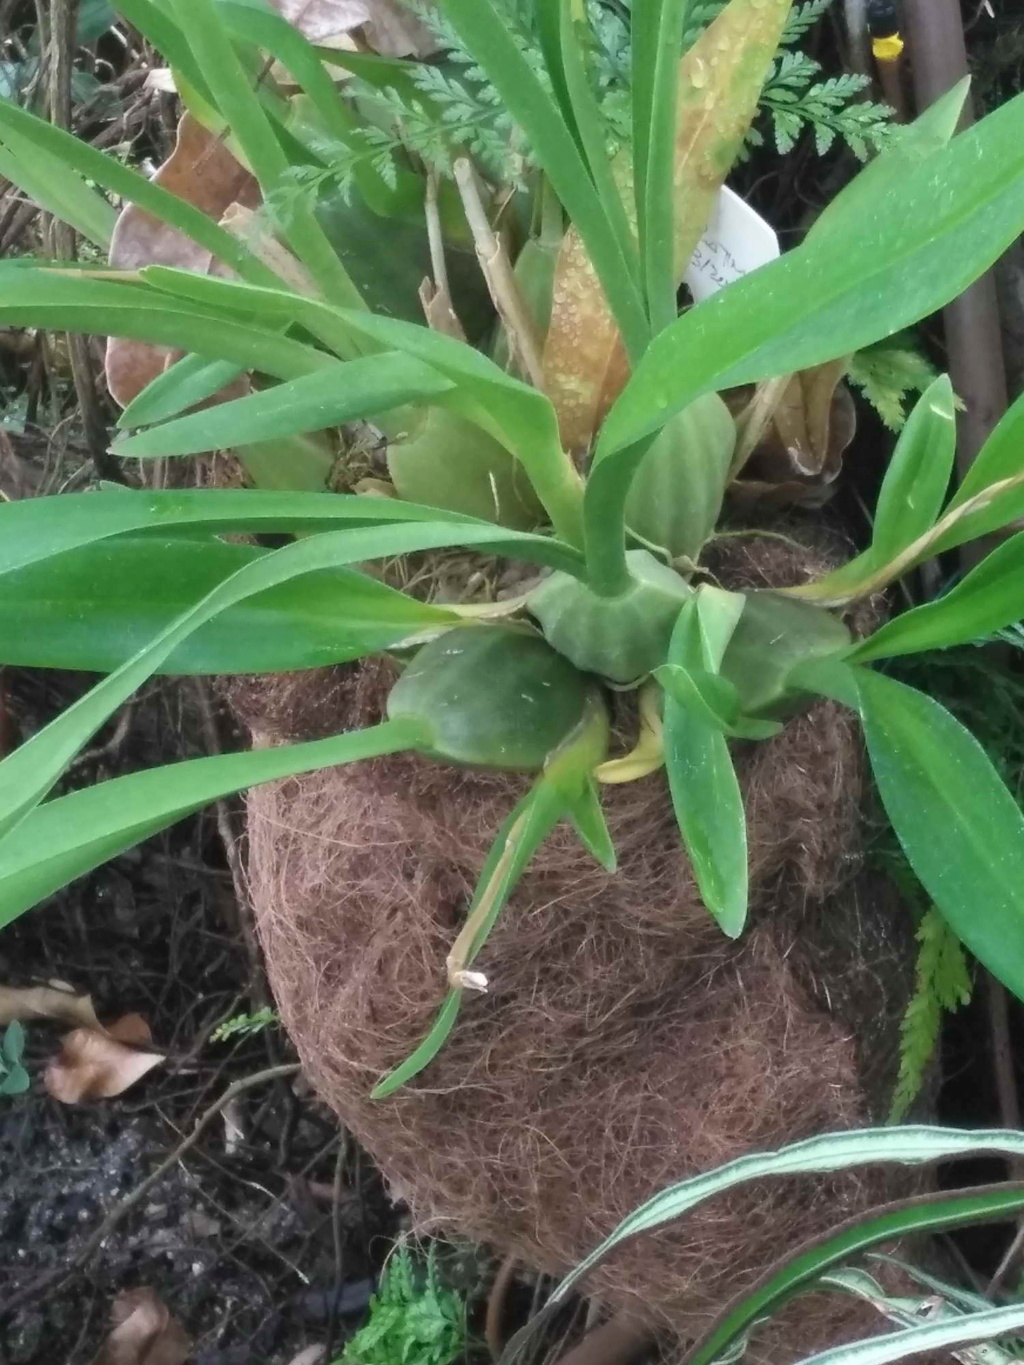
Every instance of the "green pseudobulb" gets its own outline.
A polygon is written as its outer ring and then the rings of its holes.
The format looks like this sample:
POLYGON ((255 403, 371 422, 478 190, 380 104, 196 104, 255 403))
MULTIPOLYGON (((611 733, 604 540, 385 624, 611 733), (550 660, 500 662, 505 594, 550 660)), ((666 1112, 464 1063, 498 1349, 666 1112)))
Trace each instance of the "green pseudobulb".
POLYGON ((695 559, 718 522, 736 442, 736 426, 730 411, 716 392, 703 396, 669 421, 653 441, 633 479, 626 505, 626 519, 629 529, 649 543, 667 550, 670 556, 695 559))
POLYGON ((544 512, 521 465, 497 440, 465 417, 438 407, 409 410, 404 429, 389 442, 387 459, 390 477, 402 499, 473 516, 517 529, 532 529, 544 521, 544 512))
POLYGON ((448 632, 421 648, 391 691, 387 705, 389 719, 411 719, 420 723, 424 741, 420 748, 436 759, 455 763, 520 771, 535 771, 581 722, 594 691, 592 682, 534 633, 497 626, 469 626, 448 632))
POLYGON ((674 625, 692 590, 680 575, 645 550, 626 553, 633 584, 625 594, 615 598, 599 598, 589 588, 562 571, 551 574, 530 596, 528 605, 551 645, 579 668, 621 683, 630 682, 665 662, 674 625))

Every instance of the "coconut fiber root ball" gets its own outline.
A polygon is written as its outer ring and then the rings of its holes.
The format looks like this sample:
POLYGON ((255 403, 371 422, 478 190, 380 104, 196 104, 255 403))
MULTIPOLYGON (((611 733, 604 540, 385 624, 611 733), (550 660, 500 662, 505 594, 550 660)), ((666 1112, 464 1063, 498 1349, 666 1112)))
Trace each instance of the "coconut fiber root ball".
MULTIPOLYGON (((488 994, 467 998, 450 1040, 425 1072, 385 1101, 371 1101, 370 1088, 423 1039, 446 988, 444 963, 493 835, 524 788, 519 778, 446 767, 399 755, 259 787, 249 797, 251 891, 275 996, 311 1082, 373 1156, 420 1226, 452 1230, 554 1273, 569 1269, 640 1202, 667 1184, 743 1154, 878 1118, 893 1071, 898 1027, 908 988, 909 930, 890 896, 858 867, 862 772, 859 742, 850 719, 833 705, 820 705, 767 743, 739 746, 736 757, 748 816, 751 868, 751 922, 739 942, 727 941, 702 906, 680 844, 662 774, 603 793, 620 864, 617 875, 604 873, 566 828, 556 830, 526 873, 475 966, 489 978, 488 994)), ((631 1241, 592 1274, 587 1287, 615 1307, 632 1306, 688 1339, 778 1255, 892 1193, 891 1178, 877 1173, 759 1183, 708 1203, 680 1225, 631 1241)), ((230 697, 259 745, 330 733, 379 720, 391 671, 385 663, 234 683, 230 697)), ((814 1322, 796 1323, 787 1345, 819 1338, 814 1322)))

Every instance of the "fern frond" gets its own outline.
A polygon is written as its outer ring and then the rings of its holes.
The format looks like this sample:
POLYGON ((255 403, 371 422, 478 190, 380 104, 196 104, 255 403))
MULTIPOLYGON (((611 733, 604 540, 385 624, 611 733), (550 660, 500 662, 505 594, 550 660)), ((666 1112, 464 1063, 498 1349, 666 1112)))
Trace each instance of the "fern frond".
POLYGON ((937 371, 920 351, 915 348, 912 335, 905 332, 857 353, 852 357, 847 378, 863 392, 864 397, 875 408, 884 424, 894 432, 900 431, 906 420, 905 402, 910 394, 923 392, 937 376, 937 371))
POLYGON ((832 0, 805 0, 805 2, 794 6, 788 18, 780 41, 782 46, 790 46, 799 40, 824 14, 832 4, 832 0))
POLYGON ((937 1046, 944 1012, 953 1012, 970 1002, 973 986, 961 944, 936 909, 932 908, 922 918, 917 934, 919 946, 914 994, 908 1005, 901 1028, 900 1066, 889 1116, 890 1123, 901 1123, 920 1092, 937 1046))

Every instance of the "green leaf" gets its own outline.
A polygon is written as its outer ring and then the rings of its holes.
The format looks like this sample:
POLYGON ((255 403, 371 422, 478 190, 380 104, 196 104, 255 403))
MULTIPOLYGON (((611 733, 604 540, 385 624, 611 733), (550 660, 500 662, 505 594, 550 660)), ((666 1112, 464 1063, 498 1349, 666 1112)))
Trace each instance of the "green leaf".
POLYGON ((606 124, 593 90, 580 33, 589 33, 585 9, 574 15, 572 0, 542 0, 537 13, 538 30, 548 72, 565 121, 572 132, 624 259, 629 262, 636 279, 639 273, 635 240, 613 173, 609 156, 606 124))
POLYGON ((391 721, 371 728, 315 741, 190 760, 117 778, 54 800, 35 808, 0 845, 0 928, 77 877, 212 802, 247 786, 415 747, 419 733, 414 723, 391 721))
POLYGON ((311 374, 170 421, 165 424, 116 441, 111 450, 121 457, 147 458, 200 453, 330 428, 361 418, 371 418, 406 403, 437 397, 453 388, 451 381, 410 357, 394 352, 336 364, 311 374))
POLYGON ((69 171, 138 206, 164 223, 176 228, 245 278, 259 283, 280 284, 275 273, 256 258, 246 245, 197 208, 156 184, 110 155, 96 149, 87 142, 23 110, 13 101, 0 97, 0 140, 6 140, 8 133, 21 138, 26 145, 38 150, 46 165, 64 164, 69 171))
POLYGON ((20 1020, 15 1019, 8 1024, 0 1041, 0 1059, 10 1067, 16 1066, 23 1058, 25 1043, 25 1029, 20 1020))
POLYGON ((491 0, 441 0, 440 8, 494 86, 508 112, 525 133, 535 156, 584 241, 631 356, 640 356, 650 332, 637 284, 633 262, 626 256, 582 156, 559 109, 521 52, 491 0))
POLYGON ((832 230, 840 224, 854 226, 865 211, 869 212, 879 199, 899 189, 900 183, 908 171, 935 152, 947 146, 956 132, 970 88, 970 77, 964 77, 949 91, 932 104, 910 124, 895 130, 892 142, 867 164, 824 208, 810 231, 810 235, 832 230))
MULTIPOLYGON (((235 39, 244 43, 255 43, 268 52, 290 72, 312 103, 327 135, 346 147, 350 145, 352 132, 358 125, 326 69, 316 49, 299 30, 261 0, 216 0, 218 12, 235 39)), ((354 172, 354 181, 360 196, 378 212, 386 214, 396 196, 369 164, 360 162, 354 172)))
POLYGON ((936 600, 906 612, 886 623, 853 650, 849 657, 851 661, 862 662, 976 642, 1024 618, 1024 532, 1020 532, 992 551, 951 590, 936 600))
MULTIPOLYGON (((664 702, 664 736, 665 764, 676 817, 704 904, 728 936, 736 938, 742 930, 746 918, 748 894, 747 842, 742 798, 724 734, 694 708, 682 706, 673 691, 666 691, 664 702)), ((702 624, 695 597, 682 608, 670 645, 669 663, 702 670, 718 668, 728 635, 738 619, 728 603, 708 612, 702 624)))
POLYGON ((1019 998, 1024 998, 1024 816, 979 744, 940 704, 912 688, 867 669, 857 669, 857 685, 871 766, 884 808, 914 872, 943 917, 970 951, 1019 998))
MULTIPOLYGON (((222 612, 262 592, 311 573, 336 569, 358 562, 433 549, 480 546, 497 553, 548 562, 552 543, 543 538, 478 523, 436 520, 361 527, 307 537, 240 568, 153 640, 148 646, 0 762, 0 840, 47 794, 75 753, 133 691, 152 675, 177 646, 222 612)), ((112 495, 128 500, 129 494, 112 495)), ((141 495, 147 501, 155 495, 141 495)))
POLYGON ((688 669, 676 664, 666 664, 654 670, 654 676, 666 692, 695 719, 729 737, 756 740, 767 739, 779 733, 783 727, 780 722, 743 717, 739 691, 729 679, 700 669, 688 669))
POLYGON ((609 585, 620 583, 622 510, 632 474, 643 455, 642 440, 703 393, 809 368, 860 349, 921 319, 956 297, 1000 255, 1024 227, 1024 96, 1017 96, 939 151, 910 166, 895 187, 848 221, 844 215, 808 238, 801 246, 724 289, 683 315, 653 340, 604 424, 584 503, 588 542, 595 547, 590 571, 609 585))
POLYGON ((29 140, 3 123, 3 104, 0 102, 0 173, 43 209, 70 225, 89 241, 105 250, 109 245, 116 217, 115 211, 86 180, 59 157, 29 140))
MULTIPOLYGON (((484 942, 531 858, 561 818, 565 807, 561 797, 542 776, 501 827, 484 864, 468 913, 467 922, 483 908, 484 914, 477 952, 484 942)), ((375 1099, 385 1098, 422 1072, 437 1055, 453 1029, 461 1006, 464 990, 450 988, 430 1031, 413 1053, 377 1083, 370 1095, 375 1099)), ((467 958, 467 968, 477 954, 473 951, 467 958)))
POLYGON ((0 264, 0 325, 64 330, 104 336, 125 337, 188 351, 200 339, 204 355, 234 362, 238 367, 290 379, 338 364, 332 356, 243 319, 233 318, 137 283, 118 280, 91 278, 88 273, 73 270, 59 271, 16 261, 0 264))
POLYGON ((886 563, 932 528, 942 509, 953 469, 956 447, 956 423, 955 396, 948 376, 942 375, 926 390, 915 406, 897 443, 878 498, 869 553, 879 563, 886 563))
POLYGON ((153 379, 128 405, 119 416, 117 426, 123 429, 146 426, 171 418, 213 396, 242 376, 246 370, 232 362, 210 359, 197 353, 183 357, 153 379))
POLYGON ((73 548, 122 534, 152 532, 158 535, 205 528, 208 532, 311 533, 348 527, 407 522, 448 522, 453 528, 468 527, 471 539, 483 529, 506 540, 506 548, 522 543, 544 551, 543 563, 576 575, 582 574, 582 556, 557 540, 527 536, 524 542, 516 534, 459 514, 391 499, 339 494, 216 489, 158 492, 119 490, 61 495, 0 504, 0 575, 73 548))
POLYGON ((353 331, 379 344, 414 357, 451 379, 455 387, 442 401, 482 427, 502 443, 522 464, 557 533, 572 544, 578 543, 582 485, 571 459, 563 452, 555 410, 547 396, 509 375, 480 352, 442 334, 400 320, 346 310, 338 310, 353 331))
POLYGON ((911 1165, 933 1163, 968 1154, 1024 1155, 1024 1133, 1008 1130, 964 1130, 921 1125, 896 1128, 863 1129, 817 1137, 769 1152, 743 1156, 713 1170, 674 1184, 649 1199, 631 1214, 561 1282, 551 1297, 554 1304, 562 1303, 582 1277, 624 1240, 675 1221, 706 1200, 751 1181, 805 1174, 825 1174, 880 1162, 911 1165))
MULTIPOLYGON (((528 863, 561 818, 579 814, 581 798, 607 748, 608 720, 604 705, 595 697, 579 726, 549 758, 544 771, 501 828, 486 858, 465 923, 447 959, 450 980, 454 966, 464 972, 477 958, 528 863)), ((429 1033, 416 1050, 373 1088, 372 1098, 384 1098, 423 1070, 436 1056, 455 1024, 465 986, 452 986, 429 1033)), ((477 989, 486 989, 486 982, 476 982, 477 989)))
POLYGON ((614 873, 617 869, 617 856, 601 803, 598 787, 593 780, 588 780, 582 787, 578 796, 569 806, 569 817, 583 845, 607 872, 614 873))
POLYGON ((634 108, 634 138, 640 133, 634 154, 636 204, 647 305, 654 335, 672 322, 678 313, 674 233, 676 211, 675 172, 680 41, 693 0, 635 0, 632 17, 634 35, 648 39, 634 55, 632 71, 634 108))
MULTIPOLYGON (((181 29, 188 34, 189 47, 220 111, 269 203, 289 172, 289 163, 274 126, 263 107, 250 76, 213 0, 170 0, 181 29)), ((298 200, 291 208, 287 222, 281 225, 289 244, 329 299, 359 308, 363 301, 326 237, 312 208, 298 200)))
POLYGON ((143 274, 162 288, 180 290, 210 305, 216 302, 277 321, 296 321, 325 336, 340 354, 357 338, 421 362, 453 381, 443 398, 445 404, 492 435, 520 461, 559 534, 573 542, 578 541, 582 484, 574 466, 562 448, 555 411, 545 395, 509 375, 475 348, 419 325, 358 310, 341 309, 304 296, 280 290, 263 289, 231 281, 205 278, 160 267, 149 267, 143 274))
MULTIPOLYGON (((146 537, 107 539, 36 563, 7 575, 0 593, 0 662, 10 665, 110 672, 147 645, 154 635, 242 566, 266 557, 271 551, 219 540, 146 537)), ((412 636, 460 623, 461 618, 446 609, 415 601, 376 579, 341 568, 274 588, 227 610, 192 635, 159 666, 158 673, 202 675, 282 672, 344 662, 387 649, 412 636)))
POLYGON ((908 1356, 940 1351, 952 1346, 989 1341, 1024 1327, 1024 1306, 1017 1304, 967 1313, 954 1318, 912 1327, 820 1353, 804 1359, 800 1365, 888 1365, 908 1356))
POLYGON ((948 376, 940 376, 929 386, 915 406, 900 436, 879 493, 870 546, 853 560, 815 582, 814 593, 826 599, 857 592, 932 529, 941 513, 953 469, 956 447, 955 396, 948 376))
MULTIPOLYGON (((946 510, 955 511, 973 498, 984 497, 986 490, 1006 480, 1017 478, 1024 472, 1024 394, 1006 411, 967 472, 946 510)), ((933 553, 940 553, 997 530, 1024 516, 1024 484, 1001 491, 997 491, 976 510, 967 513, 939 539, 933 553)))
POLYGON ((858 1216, 786 1257, 782 1266, 763 1277, 762 1283, 725 1312, 687 1357, 686 1365, 710 1365, 758 1321, 768 1317, 802 1289, 812 1288, 820 1273, 874 1246, 916 1234, 933 1234, 972 1224, 1007 1220, 1024 1207, 1024 1185, 1007 1185, 920 1196, 888 1206, 874 1215, 858 1216))

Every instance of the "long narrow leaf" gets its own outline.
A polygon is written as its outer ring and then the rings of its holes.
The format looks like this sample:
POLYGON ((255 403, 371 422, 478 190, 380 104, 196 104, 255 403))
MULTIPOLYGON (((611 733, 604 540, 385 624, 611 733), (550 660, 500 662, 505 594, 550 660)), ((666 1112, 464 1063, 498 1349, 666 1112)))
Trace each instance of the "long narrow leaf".
POLYGON ((197 304, 127 281, 91 278, 83 272, 61 272, 19 262, 0 263, 0 325, 64 330, 103 336, 118 336, 189 351, 198 343, 206 356, 233 362, 241 368, 289 379, 337 364, 335 357, 247 321, 218 314, 197 304))
POLYGON ((1007 1220, 1024 1208, 1024 1185, 1006 1184, 984 1188, 919 1196, 888 1206, 873 1216, 860 1215, 785 1258, 784 1265, 766 1275, 759 1286, 748 1292, 734 1307, 729 1308, 686 1357, 682 1365, 710 1365, 759 1320, 769 1316, 800 1290, 812 1287, 821 1273, 880 1243, 895 1241, 910 1235, 932 1234, 978 1223, 1007 1220))
POLYGON ((954 1346, 990 1341, 1024 1327, 1024 1305, 1017 1304, 969 1313, 956 1317, 912 1327, 820 1353, 804 1359, 799 1365, 884 1365, 923 1353, 939 1352, 954 1346))
MULTIPOLYGON (((271 54, 288 70, 309 98, 327 134, 343 146, 353 147, 352 134, 358 123, 342 99, 317 50, 294 25, 259 0, 217 0, 217 9, 236 40, 257 44, 271 54)), ((395 202, 396 194, 366 161, 358 161, 353 172, 353 182, 358 192, 376 212, 386 213, 395 202)), ((414 182, 411 172, 403 175, 414 182)))
POLYGON ((884 808, 914 872, 944 919, 973 954, 1018 997, 1024 1000, 1024 816, 977 741, 939 703, 912 688, 867 669, 857 669, 857 687, 872 770, 884 808))
MULTIPOLYGON (((984 495, 985 490, 1003 481, 1020 476, 1024 469, 1024 396, 1020 396, 1007 410, 977 456, 950 502, 947 510, 953 511, 973 499, 984 495)), ((1024 485, 1018 485, 987 500, 977 510, 969 512, 938 541, 936 552, 942 552, 1000 529, 1007 524, 1024 516, 1024 485)))
POLYGON ((44 156, 67 166, 70 172, 77 174, 143 209, 167 225, 176 228, 245 278, 257 283, 280 284, 277 276, 250 251, 243 241, 233 236, 200 210, 151 181, 116 158, 94 148, 87 142, 23 110, 11 100, 0 96, 0 141, 8 131, 22 138, 27 145, 37 147, 44 156))
POLYGON ((598 454, 605 457, 632 444, 710 387, 722 388, 805 369, 848 354, 919 320, 956 296, 1014 240, 1024 223, 1024 96, 1015 97, 950 143, 949 147, 908 169, 897 194, 887 195, 854 221, 837 220, 809 237, 802 246, 707 299, 655 339, 608 418, 598 454))
MULTIPOLYGON (((695 707, 682 705, 676 692, 670 687, 664 695, 664 739, 665 765, 677 821, 703 901, 724 932, 733 939, 740 934, 746 919, 748 896, 748 866, 745 816, 742 797, 724 733, 695 707)), ((706 670, 717 670, 737 618, 730 605, 723 603, 724 629, 719 632, 712 626, 713 641, 703 641, 696 598, 682 608, 669 648, 669 664, 706 670)), ((722 593, 723 600, 733 595, 722 593)))
POLYGON ((312 573, 344 567, 357 562, 433 549, 485 547, 492 553, 515 555, 529 562, 550 563, 551 543, 544 538, 478 523, 433 521, 360 527, 313 536, 287 546, 238 570, 165 630, 144 649, 0 763, 0 840, 45 796, 77 750, 132 692, 152 675, 165 659, 200 627, 228 609, 260 593, 312 573))
POLYGON ((674 235, 676 196, 674 192, 679 54, 684 22, 692 8, 692 0, 636 0, 633 18, 634 32, 650 35, 651 42, 642 59, 633 63, 634 96, 647 126, 640 145, 645 155, 643 166, 634 165, 637 200, 637 214, 648 310, 655 335, 674 320, 677 313, 674 235))
POLYGON ((609 160, 607 130, 587 69, 580 32, 588 32, 586 10, 574 13, 572 0, 545 0, 539 5, 538 20, 548 70, 557 94, 560 90, 564 116, 574 129, 578 145, 624 259, 631 264, 635 277, 639 278, 636 242, 609 160))
POLYGON ((452 389, 452 382, 411 357, 392 352, 342 363, 169 422, 114 442, 113 453, 124 457, 147 458, 172 455, 189 455, 330 428, 353 420, 378 416, 407 403, 436 398, 452 389))
POLYGON ((572 135, 554 101, 521 52, 491 0, 443 0, 440 7, 500 95, 504 105, 528 137, 533 152, 585 242, 630 353, 636 358, 642 353, 649 334, 647 320, 631 263, 626 257, 572 135))
MULTIPOLYGON (((479 525, 470 518, 398 500, 346 495, 218 489, 145 492, 122 489, 112 492, 91 492, 0 503, 0 574, 109 537, 148 531, 158 536, 183 531, 195 532, 306 533, 401 521, 446 521, 479 525)), ((557 554, 557 541, 550 544, 557 554)), ((569 556, 578 566, 578 556, 569 556)))
POLYGON ((34 203, 70 225, 90 242, 104 250, 108 247, 116 218, 115 210, 85 179, 62 160, 0 123, 0 174, 27 194, 34 203))
MULTIPOLYGON (((38 562, 5 577, 0 594, 0 664, 110 672, 142 650, 157 633, 240 568, 272 553, 254 546, 213 539, 145 536, 107 539, 38 562)), ((461 618, 448 609, 419 602, 362 573, 340 568, 273 589, 225 611, 186 640, 159 665, 158 673, 205 675, 282 672, 340 663, 391 648, 407 638, 460 623, 461 618)))
POLYGON ((183 357, 153 379, 123 410, 118 420, 118 426, 127 429, 149 425, 171 418, 211 397, 246 373, 241 367, 228 361, 212 360, 196 353, 183 357))
POLYGON ((996 548, 954 588, 937 600, 906 612, 885 624, 852 651, 850 661, 861 662, 976 642, 1024 618, 1024 535, 1023 531, 996 548))
POLYGON ((123 776, 51 801, 35 809, 0 846, 0 928, 81 875, 213 801, 255 784, 416 747, 417 727, 407 719, 316 741, 196 759, 123 776))
MULTIPOLYGON (((273 202, 275 193, 286 189, 290 165, 256 91, 256 83, 245 70, 213 0, 172 0, 179 25, 188 33, 190 48, 221 113, 260 184, 264 197, 273 202)), ((282 226, 292 248, 328 298, 359 308, 363 301, 316 219, 314 210, 297 195, 282 226)))
POLYGON ((302 323, 326 338, 340 355, 355 341, 404 353, 452 380, 453 387, 445 391, 443 402, 487 431, 521 462, 557 533, 573 542, 579 541, 582 485, 575 467, 562 448, 555 411, 547 396, 509 375, 482 353, 442 334, 404 320, 340 308, 282 290, 263 289, 224 280, 205 279, 155 266, 142 273, 160 287, 172 288, 211 306, 216 300, 238 311, 249 307, 257 317, 302 323))
POLYGON ((767 1153, 751 1154, 674 1185, 652 1197, 631 1214, 561 1282, 551 1298, 562 1303, 582 1277, 624 1240, 681 1218, 698 1204, 747 1182, 778 1176, 830 1173, 881 1162, 911 1165, 933 1163, 973 1153, 997 1155, 1024 1155, 1024 1133, 1008 1130, 963 1130, 922 1125, 858 1130, 813 1138, 767 1153))

